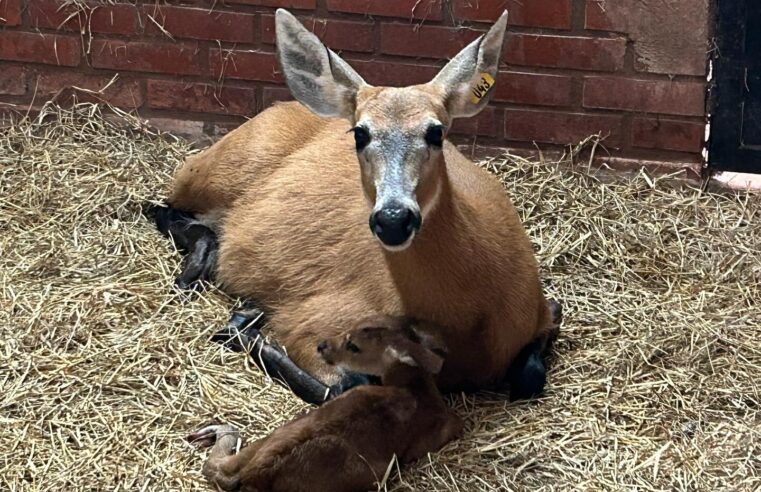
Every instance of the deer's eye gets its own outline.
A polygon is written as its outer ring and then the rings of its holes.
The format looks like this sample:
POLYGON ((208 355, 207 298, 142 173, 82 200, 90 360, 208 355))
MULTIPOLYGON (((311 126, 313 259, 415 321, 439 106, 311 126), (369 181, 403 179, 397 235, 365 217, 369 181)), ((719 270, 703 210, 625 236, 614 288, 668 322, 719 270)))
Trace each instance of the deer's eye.
POLYGON ((367 129, 361 126, 357 126, 352 129, 354 134, 356 149, 358 152, 363 150, 369 143, 371 139, 370 135, 367 129))
POLYGON ((346 347, 347 351, 354 353, 358 353, 360 352, 360 348, 356 345, 350 340, 349 339, 346 343, 346 347))
POLYGON ((426 143, 430 146, 438 147, 442 147, 443 143, 444 131, 444 126, 436 124, 428 127, 426 131, 425 138, 426 143))

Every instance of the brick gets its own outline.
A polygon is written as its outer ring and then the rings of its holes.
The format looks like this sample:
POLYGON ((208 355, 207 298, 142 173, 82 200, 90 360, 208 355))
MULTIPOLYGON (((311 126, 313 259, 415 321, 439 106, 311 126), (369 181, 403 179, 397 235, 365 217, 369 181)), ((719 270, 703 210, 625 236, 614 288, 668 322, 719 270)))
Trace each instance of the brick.
POLYGON ((509 11, 508 23, 511 25, 533 27, 541 27, 559 29, 571 29, 571 0, 484 0, 453 0, 454 19, 486 22, 495 22, 505 9, 509 11))
POLYGON ((0 59, 48 64, 64 66, 76 66, 80 63, 81 53, 79 38, 60 35, 31 33, 14 31, 0 31, 0 59))
POLYGON ((366 61, 353 60, 349 62, 366 81, 372 85, 387 86, 405 86, 425 83, 430 81, 439 71, 439 67, 430 65, 414 64, 407 64, 372 60, 366 61))
POLYGON ((159 27, 158 24, 173 37, 182 38, 189 38, 227 42, 250 43, 254 41, 254 14, 211 11, 207 9, 191 8, 172 6, 162 6, 160 7, 144 7, 143 13, 146 17, 145 22, 145 33, 152 35, 165 35, 159 27))
POLYGON ((506 110, 505 117, 505 136, 507 140, 528 142, 532 141, 565 145, 578 143, 593 134, 601 133, 605 140, 606 145, 615 147, 621 143, 621 117, 617 116, 535 111, 511 110, 506 110))
POLYGON ((270 7, 278 7, 291 9, 305 9, 314 10, 316 7, 316 0, 226 0, 226 3, 235 4, 242 4, 259 6, 270 7))
POLYGON ((4 25, 7 26, 16 26, 21 24, 21 0, 0 0, 0 26, 4 25))
POLYGON ((442 0, 327 0, 327 6, 329 11, 351 13, 411 19, 442 20, 442 0))
POLYGON ((705 129, 705 124, 696 122, 686 122, 658 119, 634 118, 631 131, 631 141, 633 146, 643 148, 660 149, 696 153, 701 152, 705 129))
POLYGON ((619 16, 611 16, 611 4, 603 0, 585 0, 585 29, 593 30, 614 31, 626 33, 628 20, 619 16))
POLYGON ((693 116, 703 116, 706 85, 701 82, 667 81, 658 81, 608 77, 589 77, 585 79, 583 102, 585 107, 623 110, 630 111, 693 116))
POLYGON ((623 68, 626 43, 625 38, 596 38, 568 36, 514 34, 508 35, 507 48, 504 54, 505 61, 511 64, 531 66, 607 71, 617 71, 623 68))
POLYGON ((181 82, 160 80, 148 80, 147 85, 148 104, 152 108, 197 112, 230 114, 251 116, 255 113, 256 105, 256 96, 254 88, 222 87, 206 84, 190 84, 181 82))
POLYGON ((54 0, 33 0, 29 2, 28 9, 31 25, 38 28, 59 29, 82 32, 91 32, 121 34, 125 35, 135 33, 137 14, 134 6, 122 4, 116 5, 93 5, 81 10, 71 3, 67 4, 54 0))
POLYGON ((22 95, 26 93, 27 86, 25 78, 25 71, 22 67, 14 66, 5 66, 0 72, 0 95, 22 95))
POLYGON ((497 114, 498 110, 492 107, 486 107, 476 116, 469 118, 462 118, 454 120, 451 131, 453 134, 468 135, 475 135, 493 137, 497 136, 498 131, 497 114))
MULTIPOLYGON (((373 28, 372 24, 364 22, 340 21, 308 18, 298 19, 310 30, 316 34, 328 47, 334 50, 343 50, 361 52, 372 52, 374 43, 373 38, 373 28)), ((262 19, 262 43, 275 45, 275 27, 274 16, 264 15, 262 19)))
POLYGON ((178 44, 139 42, 129 42, 110 40, 94 39, 91 47, 92 67, 119 70, 166 73, 173 74, 199 75, 201 71, 196 47, 178 44))
POLYGON ((670 0, 666 2, 644 2, 640 0, 586 0, 585 25, 587 29, 622 32, 629 38, 635 58, 635 67, 637 71, 668 74, 705 75, 707 58, 710 18, 709 0, 670 0))
POLYGON ((276 102, 281 101, 289 101, 294 99, 292 95, 288 89, 284 87, 263 87, 262 108, 265 109, 271 106, 276 102))
POLYGON ((214 49, 209 52, 209 65, 213 76, 218 79, 225 78, 252 80, 283 83, 284 81, 275 53, 266 52, 233 50, 224 50, 214 49))
POLYGON ((480 36, 483 32, 466 29, 459 29, 447 27, 390 23, 381 25, 381 52, 388 54, 418 57, 451 58, 471 42, 480 36))
POLYGON ((84 101, 105 101, 116 106, 134 108, 142 106, 144 100, 141 86, 138 81, 119 78, 112 82, 112 76, 89 75, 77 72, 46 72, 37 76, 35 84, 37 94, 49 99, 67 92, 72 93, 77 92, 78 99, 84 101), (99 94, 91 94, 84 91, 77 91, 75 88, 96 92, 99 94))
POLYGON ((570 76, 514 72, 501 72, 497 80, 493 100, 522 104, 557 106, 570 106, 573 102, 573 80, 570 76))

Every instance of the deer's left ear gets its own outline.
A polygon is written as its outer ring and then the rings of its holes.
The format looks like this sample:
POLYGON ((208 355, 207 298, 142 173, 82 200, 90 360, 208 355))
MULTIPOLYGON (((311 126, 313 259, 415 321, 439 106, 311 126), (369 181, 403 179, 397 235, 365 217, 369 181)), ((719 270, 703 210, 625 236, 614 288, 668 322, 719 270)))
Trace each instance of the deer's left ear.
POLYGON ((468 117, 473 116, 482 110, 490 99, 496 80, 505 32, 507 24, 508 13, 506 9, 489 31, 474 41, 457 54, 437 75, 429 84, 444 97, 444 103, 451 118, 468 117))

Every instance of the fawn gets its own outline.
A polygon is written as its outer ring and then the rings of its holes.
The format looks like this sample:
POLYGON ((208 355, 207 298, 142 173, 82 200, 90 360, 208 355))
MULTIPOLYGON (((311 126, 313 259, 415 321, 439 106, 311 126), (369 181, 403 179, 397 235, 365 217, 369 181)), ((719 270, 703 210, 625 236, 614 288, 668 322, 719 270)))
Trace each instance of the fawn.
POLYGON ((239 432, 229 425, 209 425, 188 436, 188 440, 201 446, 214 445, 203 469, 204 477, 224 490, 261 491, 353 492, 370 490, 381 480, 394 456, 402 463, 407 463, 439 448, 462 434, 463 423, 445 404, 433 378, 442 368, 445 350, 439 339, 422 325, 402 317, 375 317, 361 322, 348 334, 321 342, 316 349, 325 362, 337 368, 379 377, 382 384, 358 386, 276 430, 269 435, 248 445, 235 454, 239 432))

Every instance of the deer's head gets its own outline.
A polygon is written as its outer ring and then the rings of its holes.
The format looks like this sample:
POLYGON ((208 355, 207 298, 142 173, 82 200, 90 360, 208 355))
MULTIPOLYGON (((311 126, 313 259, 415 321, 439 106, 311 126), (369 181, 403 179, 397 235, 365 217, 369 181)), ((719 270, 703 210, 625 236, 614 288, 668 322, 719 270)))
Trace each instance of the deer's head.
POLYGON ((507 12, 483 35, 463 49, 429 83, 399 88, 370 86, 338 55, 326 47, 294 17, 285 10, 279 9, 276 14, 277 51, 287 84, 295 98, 319 116, 344 118, 352 124, 364 192, 372 208, 369 217, 370 230, 387 250, 402 250, 409 246, 425 221, 426 216, 436 205, 446 172, 443 155, 447 133, 454 119, 473 116, 482 110, 489 100, 497 74, 507 20, 507 12))

